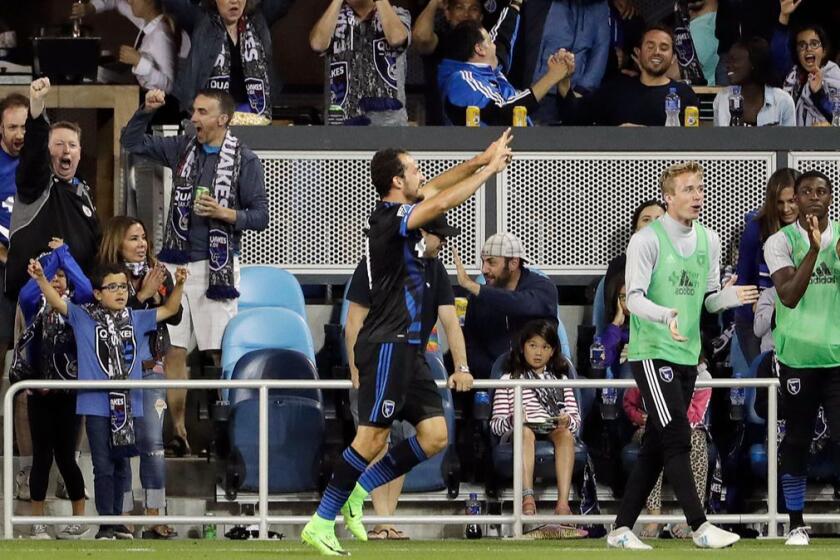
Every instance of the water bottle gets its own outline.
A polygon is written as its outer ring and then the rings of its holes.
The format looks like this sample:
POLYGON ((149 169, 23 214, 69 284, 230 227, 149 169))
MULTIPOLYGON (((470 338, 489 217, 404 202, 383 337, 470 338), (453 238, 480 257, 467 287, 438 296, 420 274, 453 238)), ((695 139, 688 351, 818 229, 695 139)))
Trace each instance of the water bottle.
POLYGON ((604 374, 606 367, 606 351, 604 346, 600 337, 596 336, 590 348, 589 359, 590 357, 590 378, 596 379, 600 379, 604 378, 604 374))
MULTIPOLYGON (((217 539, 217 526, 213 523, 208 523, 203 525, 203 538, 206 539, 213 540, 217 539)), ((213 517, 214 513, 210 512, 206 512, 206 517, 213 517)))
MULTIPOLYGON (((734 421, 743 421, 745 417, 745 395, 746 389, 743 387, 732 387, 730 390, 730 419, 734 421)), ((741 379, 743 376, 742 372, 734 372, 734 379, 741 379)))
POLYGON ((492 408, 490 397, 487 391, 479 390, 474 393, 473 418, 477 420, 490 420, 492 408))
POLYGON ((681 100, 676 91, 676 87, 670 87, 668 93, 665 98, 666 127, 681 127, 680 118, 681 100))
MULTIPOLYGON (((469 498, 466 503, 466 515, 470 516, 481 515, 481 505, 477 498, 477 493, 470 493, 469 498)), ((465 536, 468 539, 480 539, 482 536, 482 528, 476 523, 470 523, 466 525, 465 536)))
POLYGON ((833 97, 832 107, 833 111, 832 126, 836 127, 840 127, 840 95, 833 97))
POLYGON ((730 127, 745 126, 743 118, 744 116, 744 100, 742 93, 741 86, 735 85, 730 86, 729 97, 730 127))
MULTIPOLYGON (((600 409, 602 418, 604 420, 615 420, 618 416, 618 409, 617 404, 618 390, 614 387, 607 387, 602 390, 602 400, 600 409)), ((610 380, 614 378, 611 371, 607 370, 607 374, 606 379, 610 380)))

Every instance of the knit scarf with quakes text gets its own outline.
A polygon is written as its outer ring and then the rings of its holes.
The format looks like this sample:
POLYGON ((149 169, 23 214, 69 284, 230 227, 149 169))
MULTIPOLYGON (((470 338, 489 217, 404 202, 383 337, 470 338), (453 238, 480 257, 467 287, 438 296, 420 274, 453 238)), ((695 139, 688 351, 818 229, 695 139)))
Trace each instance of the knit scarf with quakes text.
MULTIPOLYGON (((189 235, 195 190, 198 174, 198 155, 201 145, 194 136, 189 143, 173 173, 173 191, 170 201, 170 207, 164 232, 163 247, 157 258, 164 262, 174 264, 187 264, 190 259, 189 235)), ((238 298, 239 294, 234 285, 233 247, 234 225, 217 220, 209 220, 208 235, 209 282, 206 294, 209 299, 222 300, 238 298)), ((227 131, 221 146, 213 175, 211 194, 222 207, 236 209, 238 202, 238 186, 241 162, 241 146, 239 140, 227 131)))
MULTIPOLYGON (((252 113, 271 119, 272 113, 269 81, 264 46, 260 40, 253 23, 247 15, 243 15, 238 22, 239 47, 248 102, 252 113)), ((231 52, 228 48, 227 41, 222 41, 222 48, 216 59, 207 87, 229 91, 230 87, 231 52)), ((227 32, 221 18, 218 14, 213 14, 215 24, 227 32)))

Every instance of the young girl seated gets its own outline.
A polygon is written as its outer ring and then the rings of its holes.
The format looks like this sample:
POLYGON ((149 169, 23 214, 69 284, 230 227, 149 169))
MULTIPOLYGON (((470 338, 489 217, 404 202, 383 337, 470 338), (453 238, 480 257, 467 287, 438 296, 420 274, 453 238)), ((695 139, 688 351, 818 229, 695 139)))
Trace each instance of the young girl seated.
MULTIPOLYGON (((64 300, 46 278, 39 262, 31 259, 27 272, 35 280, 49 305, 67 319, 75 334, 78 364, 78 379, 83 380, 140 380, 142 374, 141 357, 149 355, 147 333, 155 331, 158 323, 178 313, 187 273, 185 268, 177 269, 175 289, 164 305, 155 309, 135 310, 128 308, 128 280, 123 265, 100 266, 94 272, 91 279, 96 303, 80 306, 64 300)), ((122 389, 79 391, 75 413, 86 416, 86 430, 93 460, 95 497, 97 513, 104 516, 121 515, 123 508, 123 491, 131 474, 129 458, 137 453, 133 418, 143 416, 143 402, 141 392, 122 389)), ((101 525, 96 539, 132 538, 132 534, 122 525, 101 525)))
MULTIPOLYGON (((523 515, 536 515, 536 508, 533 487, 535 456, 535 440, 546 438, 553 443, 555 450, 555 464, 558 493, 555 515, 570 515, 571 511, 568 501, 575 458, 574 440, 580 426, 580 415, 572 388, 535 387, 523 390, 523 411, 525 424, 523 431, 523 515)), ((516 344, 510 353, 505 373, 500 379, 565 379, 568 366, 560 350, 557 329, 547 320, 538 320, 527 323, 521 331, 516 344)), ((513 426, 514 404, 514 389, 497 389, 494 396, 493 412, 489 427, 496 436, 510 436, 513 426)), ((569 536, 586 536, 586 531, 573 529, 569 536)))

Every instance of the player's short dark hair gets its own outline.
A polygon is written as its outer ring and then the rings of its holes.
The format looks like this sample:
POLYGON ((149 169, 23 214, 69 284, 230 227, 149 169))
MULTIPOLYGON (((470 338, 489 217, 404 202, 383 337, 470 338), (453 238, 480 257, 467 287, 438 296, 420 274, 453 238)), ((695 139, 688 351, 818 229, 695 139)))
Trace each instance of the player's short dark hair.
POLYGON ((1 100, 0 101, 0 123, 2 123, 2 117, 6 110, 19 107, 29 109, 29 101, 27 97, 18 93, 11 93, 1 100))
POLYGON ((227 115, 231 120, 235 111, 235 102, 232 96, 225 90, 210 88, 205 88, 197 90, 196 97, 201 96, 207 97, 215 100, 219 103, 220 113, 227 115))
POLYGON ((674 34, 673 29, 669 26, 663 23, 657 23, 646 26, 643 31, 639 37, 637 47, 641 48, 646 36, 650 33, 656 31, 664 32, 670 37, 672 45, 674 44, 674 34))
POLYGON ((126 274, 124 265, 120 263, 114 262, 112 263, 100 264, 95 267, 90 277, 92 285, 94 289, 101 289, 105 278, 109 275, 126 274))
POLYGON ((833 192, 833 184, 830 178, 825 174, 819 171, 813 170, 802 173, 796 180, 794 184, 794 193, 798 194, 800 185, 805 181, 811 179, 820 179, 825 182, 830 192, 833 192))
POLYGON ((394 177, 404 177, 405 170, 405 166, 400 156, 408 153, 404 149, 394 148, 386 148, 378 151, 374 154, 370 165, 372 181, 380 198, 387 196, 391 189, 392 183, 394 177))
POLYGON ((482 33, 483 27, 481 23, 476 21, 468 20, 460 23, 448 33, 445 36, 443 47, 443 51, 446 57, 457 61, 466 62, 475 54, 475 46, 485 41, 482 33))

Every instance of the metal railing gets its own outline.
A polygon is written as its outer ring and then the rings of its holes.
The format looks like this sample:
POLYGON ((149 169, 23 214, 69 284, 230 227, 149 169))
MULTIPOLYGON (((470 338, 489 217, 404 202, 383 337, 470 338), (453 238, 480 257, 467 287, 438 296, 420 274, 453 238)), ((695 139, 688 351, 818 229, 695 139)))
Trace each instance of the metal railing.
MULTIPOLYGON (((3 408, 5 417, 4 428, 3 484, 4 492, 4 539, 12 539, 14 525, 79 523, 86 524, 201 524, 210 521, 223 524, 258 524, 260 539, 268 538, 268 524, 302 525, 309 521, 310 516, 271 516, 268 507, 268 413, 269 389, 351 389, 351 381, 261 380, 215 380, 55 381, 29 380, 12 385, 4 396, 3 408), (15 516, 13 508, 13 405, 16 394, 26 389, 44 389, 97 390, 166 388, 209 389, 259 389, 259 488, 258 513, 252 516, 39 516, 15 516)), ((714 515, 708 516, 711 522, 732 524, 767 523, 769 537, 777 537, 777 524, 787 520, 787 515, 779 514, 777 499, 777 391, 769 389, 767 424, 767 513, 714 515)), ((378 523, 458 525, 468 523, 512 525, 514 537, 521 537, 523 520, 522 509, 522 462, 514 460, 513 465, 513 514, 471 516, 467 518, 462 515, 369 517, 365 521, 378 523)), ((627 388, 635 386, 634 380, 590 380, 586 379, 540 380, 475 380, 474 389, 513 388, 514 394, 513 457, 522 457, 522 390, 527 387, 542 386, 592 389, 608 387, 627 388)), ((561 522, 587 524, 609 524, 614 522, 615 515, 537 515, 526 517, 529 523, 561 522)), ((777 379, 715 379, 696 382, 697 387, 727 388, 736 387, 778 388, 777 379)), ((638 521, 664 523, 685 521, 683 515, 642 515, 638 521)), ((829 523, 840 522, 840 515, 805 515, 807 521, 829 523)), ((439 380, 438 386, 445 389, 446 383, 439 380)))

